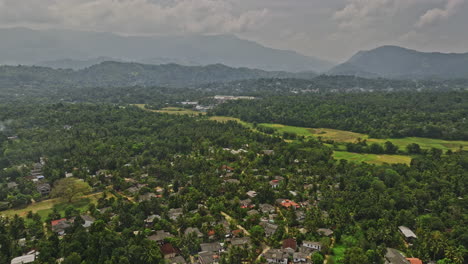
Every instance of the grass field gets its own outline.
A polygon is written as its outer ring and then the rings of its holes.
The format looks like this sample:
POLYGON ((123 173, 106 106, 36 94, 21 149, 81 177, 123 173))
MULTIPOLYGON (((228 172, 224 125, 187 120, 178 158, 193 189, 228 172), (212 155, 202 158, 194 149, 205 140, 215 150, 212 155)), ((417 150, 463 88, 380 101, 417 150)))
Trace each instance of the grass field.
POLYGON ((307 128, 281 125, 277 124, 260 124, 260 126, 268 127, 276 129, 279 133, 287 132, 294 133, 300 136, 310 137, 310 136, 323 138, 345 143, 350 142, 355 142, 358 138, 365 139, 369 142, 374 142, 382 144, 389 141, 403 149, 409 144, 413 143, 417 143, 424 149, 436 148, 444 150, 457 150, 461 145, 464 149, 468 149, 468 141, 451 141, 439 139, 421 138, 417 137, 397 138, 381 139, 369 138, 369 135, 340 130, 320 128, 307 128))
POLYGON ((383 155, 371 154, 355 153, 343 151, 334 151, 334 157, 337 159, 343 159, 355 162, 364 162, 372 164, 380 164, 387 163, 391 164, 396 163, 410 164, 412 158, 410 156, 398 155, 383 155))
POLYGON ((39 214, 44 221, 53 210, 54 205, 60 214, 64 215, 65 208, 70 205, 74 207, 74 208, 83 212, 85 211, 90 203, 96 203, 98 199, 102 196, 102 192, 99 193, 91 194, 84 197, 72 203, 65 202, 60 199, 50 199, 31 204, 25 208, 16 209, 12 209, 0 212, 0 216, 6 216, 11 217, 16 214, 20 216, 25 217, 29 211, 39 214))
POLYGON ((221 122, 234 121, 235 121, 247 127, 252 128, 253 128, 253 125, 250 123, 245 122, 241 120, 238 118, 231 117, 219 116, 213 116, 209 118, 209 120, 221 122))
POLYGON ((174 107, 169 107, 163 108, 160 110, 154 110, 145 108, 145 104, 136 104, 134 105, 142 109, 153 112, 162 113, 172 114, 179 115, 193 115, 197 116, 200 114, 204 115, 207 113, 201 112, 200 112, 189 109, 174 107))

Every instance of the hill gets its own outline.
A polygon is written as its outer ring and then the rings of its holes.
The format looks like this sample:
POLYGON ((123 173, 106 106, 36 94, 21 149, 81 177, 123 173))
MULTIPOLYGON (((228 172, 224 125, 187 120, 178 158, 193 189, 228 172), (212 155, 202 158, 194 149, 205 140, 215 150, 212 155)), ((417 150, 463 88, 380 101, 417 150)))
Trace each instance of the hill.
POLYGON ((459 54, 453 53, 449 54, 434 52, 430 53, 417 51, 395 46, 384 46, 368 51, 360 51, 352 57, 346 62, 335 67, 330 70, 328 74, 335 75, 350 75, 371 78, 377 77, 407 79, 443 79, 468 78, 468 53, 459 54))
POLYGON ((111 87, 138 86, 157 86, 180 87, 191 85, 198 85, 216 82, 228 82, 232 81, 265 78, 312 78, 316 76, 314 73, 292 73, 276 71, 272 72, 255 69, 243 68, 234 68, 219 64, 204 66, 185 66, 174 64, 152 65, 133 63, 114 62, 111 61, 98 64, 81 70, 61 69, 54 69, 46 67, 30 66, 0 66, 0 87, 7 88, 22 86, 43 87, 96 87, 100 86, 111 87))
MULTIPOLYGON (((184 36, 159 36, 153 37, 131 36, 122 36, 110 33, 105 33, 65 30, 34 30, 23 28, 0 29, 1 40, 0 45, 0 64, 18 64, 51 66, 54 64, 63 65, 63 60, 92 61, 104 56, 116 60, 154 64, 165 63, 175 63, 194 66, 195 65, 223 64, 234 67, 244 67, 275 71, 290 71, 294 72, 309 71, 324 72, 333 66, 328 62, 318 59, 302 55, 292 51, 274 49, 266 47, 252 41, 244 40, 232 35, 224 35, 202 36, 198 35, 184 36), (62 63, 49 63, 55 61, 62 61, 62 63)), ((73 67, 77 63, 71 63, 73 67)))

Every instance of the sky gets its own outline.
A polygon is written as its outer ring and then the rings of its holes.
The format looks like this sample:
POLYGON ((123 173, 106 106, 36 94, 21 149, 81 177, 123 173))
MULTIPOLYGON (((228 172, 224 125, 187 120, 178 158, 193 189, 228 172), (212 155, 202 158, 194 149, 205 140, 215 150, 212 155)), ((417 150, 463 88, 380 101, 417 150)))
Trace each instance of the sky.
POLYGON ((37 29, 60 28, 90 31, 111 32, 126 35, 140 35, 233 34, 241 38, 252 40, 269 47, 292 50, 303 54, 337 62, 344 61, 358 51, 371 49, 383 45, 396 45, 423 51, 458 52, 468 52, 468 0, 0 0, 0 27, 14 27, 21 26, 37 29))

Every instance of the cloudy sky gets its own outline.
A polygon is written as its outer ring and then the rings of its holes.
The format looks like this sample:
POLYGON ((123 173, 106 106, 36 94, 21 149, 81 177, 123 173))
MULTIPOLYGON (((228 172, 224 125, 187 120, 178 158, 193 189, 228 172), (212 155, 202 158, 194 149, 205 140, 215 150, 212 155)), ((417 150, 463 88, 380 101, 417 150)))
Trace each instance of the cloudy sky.
POLYGON ((253 40, 270 47, 295 50, 301 53, 338 62, 344 60, 359 50, 370 49, 380 45, 389 44, 399 45, 425 51, 468 52, 468 0, 0 0, 0 27, 24 26, 34 28, 61 28, 113 32, 128 35, 210 34, 234 34, 242 38, 253 40))

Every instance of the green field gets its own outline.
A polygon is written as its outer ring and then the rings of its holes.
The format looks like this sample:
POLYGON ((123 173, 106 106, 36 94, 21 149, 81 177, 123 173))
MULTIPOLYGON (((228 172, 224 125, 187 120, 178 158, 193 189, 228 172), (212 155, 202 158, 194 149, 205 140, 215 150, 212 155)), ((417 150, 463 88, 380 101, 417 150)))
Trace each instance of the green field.
POLYGON ((410 156, 400 155, 383 155, 373 154, 355 153, 344 151, 334 151, 334 157, 337 159, 344 159, 349 161, 358 162, 364 162, 372 164, 382 164, 387 163, 391 164, 396 163, 410 164, 412 158, 410 156))
POLYGON ((54 207, 57 208, 58 212, 63 216, 66 208, 71 205, 76 209, 82 212, 86 211, 90 203, 97 203, 97 201, 102 195, 102 193, 96 193, 94 194, 88 195, 72 203, 65 202, 60 199, 50 199, 34 203, 31 204, 24 208, 16 209, 12 209, 0 212, 0 215, 3 216, 11 217, 17 214, 18 216, 26 217, 27 213, 31 211, 40 215, 43 220, 52 212, 54 207))
POLYGON ((241 120, 238 118, 222 116, 213 116, 208 119, 210 120, 220 122, 236 121, 237 122, 247 127, 252 128, 253 128, 253 125, 250 123, 245 122, 241 120))
POLYGON ((153 112, 162 113, 172 114, 179 115, 192 115, 197 116, 201 114, 204 115, 207 113, 195 111, 194 110, 176 107, 169 107, 163 108, 160 110, 154 110, 145 108, 145 104, 136 104, 134 105, 142 109, 153 112))

